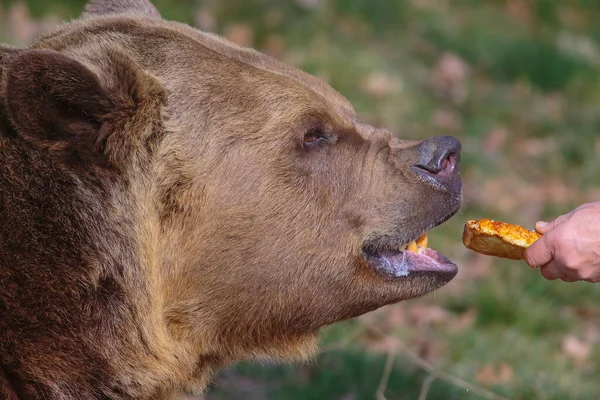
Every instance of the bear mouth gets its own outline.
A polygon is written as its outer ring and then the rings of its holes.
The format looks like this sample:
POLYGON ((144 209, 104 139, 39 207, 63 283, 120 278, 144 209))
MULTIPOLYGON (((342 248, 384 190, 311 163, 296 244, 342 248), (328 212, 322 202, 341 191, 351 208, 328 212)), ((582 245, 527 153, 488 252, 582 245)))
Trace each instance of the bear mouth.
POLYGON ((422 236, 408 243, 395 246, 391 246, 387 244, 378 246, 376 241, 371 243, 363 248, 363 257, 371 269, 377 273, 393 279, 407 277, 413 274, 439 274, 451 279, 457 274, 459 267, 442 254, 428 247, 428 238, 426 232, 422 236))

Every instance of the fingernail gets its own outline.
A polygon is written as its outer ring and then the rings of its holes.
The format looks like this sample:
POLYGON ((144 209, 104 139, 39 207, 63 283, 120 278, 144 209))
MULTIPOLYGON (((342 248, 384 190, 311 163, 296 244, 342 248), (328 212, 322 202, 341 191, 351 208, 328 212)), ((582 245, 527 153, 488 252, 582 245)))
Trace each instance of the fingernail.
POLYGON ((543 221, 540 221, 536 223, 536 228, 542 228, 547 225, 548 225, 548 223, 543 221))

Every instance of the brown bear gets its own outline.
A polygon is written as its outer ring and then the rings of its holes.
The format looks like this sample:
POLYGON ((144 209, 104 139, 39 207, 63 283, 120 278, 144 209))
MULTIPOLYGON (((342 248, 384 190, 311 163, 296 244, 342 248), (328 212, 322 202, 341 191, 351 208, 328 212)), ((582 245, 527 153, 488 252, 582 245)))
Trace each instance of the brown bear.
POLYGON ((92 0, 81 19, 63 25, 26 48, 0 46, 0 396, 4 399, 159 399, 176 397, 187 391, 203 391, 215 371, 244 359, 302 360, 315 354, 319 328, 441 287, 454 277, 458 268, 435 250, 406 251, 407 244, 458 212, 461 204, 461 185, 458 170, 460 143, 453 137, 437 137, 422 141, 408 141, 360 122, 348 101, 321 80, 268 57, 179 23, 165 21, 147 0, 92 0))

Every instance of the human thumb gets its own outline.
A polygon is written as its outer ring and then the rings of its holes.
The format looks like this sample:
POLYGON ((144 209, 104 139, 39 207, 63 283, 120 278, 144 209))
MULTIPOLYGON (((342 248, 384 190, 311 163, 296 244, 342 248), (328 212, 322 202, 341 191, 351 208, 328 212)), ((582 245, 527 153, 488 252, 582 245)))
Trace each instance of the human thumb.
POLYGON ((535 223, 535 230, 541 234, 545 234, 559 225, 566 220, 568 214, 564 215, 562 215, 558 217, 550 222, 539 221, 535 223))
POLYGON ((549 262, 553 259, 553 251, 548 242, 546 237, 542 237, 525 250, 524 255, 524 259, 528 265, 534 268, 543 266, 549 262))

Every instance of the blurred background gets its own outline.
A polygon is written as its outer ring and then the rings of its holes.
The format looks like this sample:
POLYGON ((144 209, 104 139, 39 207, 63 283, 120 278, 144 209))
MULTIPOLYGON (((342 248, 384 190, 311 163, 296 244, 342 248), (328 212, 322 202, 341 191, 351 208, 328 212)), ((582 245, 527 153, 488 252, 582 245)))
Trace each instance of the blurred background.
MULTIPOLYGON (((351 101, 364 121, 391 129, 401 137, 419 139, 441 134, 455 135, 464 147, 462 168, 466 205, 463 212, 430 234, 430 244, 460 264, 459 276, 448 285, 427 297, 391 306, 323 331, 323 353, 311 363, 289 366, 244 364, 222 373, 207 394, 206 399, 333 399, 337 400, 388 399, 446 400, 451 399, 600 399, 600 284, 548 282, 523 262, 497 260, 465 250, 460 238, 466 219, 489 217, 533 227, 536 220, 552 218, 585 202, 600 200, 600 1, 589 0, 153 0, 164 16, 221 34, 238 44, 250 46, 324 78, 351 101)), ((0 40, 21 46, 65 19, 78 17, 86 0, 0 0, 0 40)))

